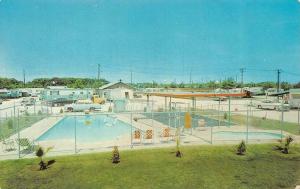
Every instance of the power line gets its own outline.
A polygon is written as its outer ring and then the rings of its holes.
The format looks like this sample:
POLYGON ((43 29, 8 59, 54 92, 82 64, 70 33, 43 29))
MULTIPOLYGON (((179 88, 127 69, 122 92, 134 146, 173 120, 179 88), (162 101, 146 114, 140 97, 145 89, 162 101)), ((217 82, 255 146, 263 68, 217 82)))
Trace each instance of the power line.
POLYGON ((100 64, 98 64, 98 77, 97 78, 99 82, 100 79, 100 67, 101 69, 100 64))

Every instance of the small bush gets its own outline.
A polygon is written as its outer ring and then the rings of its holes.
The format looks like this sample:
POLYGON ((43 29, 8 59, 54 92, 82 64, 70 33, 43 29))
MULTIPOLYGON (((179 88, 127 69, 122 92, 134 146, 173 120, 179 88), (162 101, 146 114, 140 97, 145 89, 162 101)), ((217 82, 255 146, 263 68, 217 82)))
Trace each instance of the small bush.
POLYGON ((116 164, 120 162, 120 156, 119 151, 117 146, 115 146, 113 147, 112 158, 112 163, 115 163, 116 164))
POLYGON ((226 111, 223 116, 223 119, 226 120, 227 120, 228 115, 227 115, 226 111))
POLYGON ((177 157, 181 158, 183 155, 180 149, 180 129, 178 126, 176 133, 176 157, 177 157))
POLYGON ((239 145, 238 144, 237 151, 237 155, 245 155, 246 151, 246 145, 243 139, 239 145))
POLYGON ((62 108, 60 110, 60 114, 64 114, 62 113, 64 112, 62 108))
POLYGON ((290 145, 294 140, 292 136, 287 136, 284 140, 284 141, 283 140, 279 140, 280 144, 281 145, 276 145, 274 149, 277 150, 278 150, 285 154, 288 154, 289 152, 290 145), (284 146, 282 146, 282 142, 284 142, 285 142, 284 146))
POLYGON ((13 120, 10 118, 7 123, 8 127, 8 129, 13 129, 13 120))
POLYGON ((25 112, 25 116, 30 116, 29 112, 26 110, 25 112))
POLYGON ((48 168, 50 168, 48 167, 56 162, 55 160, 51 160, 47 162, 44 162, 43 158, 46 154, 47 153, 52 149, 54 148, 52 147, 48 147, 47 149, 41 148, 43 147, 38 147, 38 149, 36 151, 36 156, 40 158, 39 166, 40 166, 39 170, 44 170, 48 168))
POLYGON ((38 115, 42 115, 42 111, 40 109, 38 112, 38 115))
POLYGON ((289 153, 290 143, 292 143, 294 140, 292 136, 287 136, 285 139, 285 143, 284 147, 282 151, 282 153, 287 154, 289 153))

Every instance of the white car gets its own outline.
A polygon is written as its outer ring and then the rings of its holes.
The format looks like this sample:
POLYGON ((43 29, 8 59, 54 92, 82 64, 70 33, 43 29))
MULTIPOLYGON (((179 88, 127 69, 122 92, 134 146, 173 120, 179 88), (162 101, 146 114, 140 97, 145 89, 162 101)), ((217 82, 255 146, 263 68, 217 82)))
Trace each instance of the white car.
POLYGON ((267 100, 264 100, 260 102, 257 103, 257 108, 262 109, 280 110, 289 110, 290 108, 289 104, 283 104, 279 102, 275 102, 271 100, 265 99, 267 100))
POLYGON ((35 104, 36 100, 34 98, 30 97, 26 97, 22 99, 21 104, 21 105, 26 106, 30 106, 35 104))
POLYGON ((99 104, 87 103, 72 103, 74 104, 69 104, 64 106, 64 109, 67 111, 72 112, 76 112, 88 110, 92 111, 97 110, 101 110, 102 108, 103 107, 99 104))

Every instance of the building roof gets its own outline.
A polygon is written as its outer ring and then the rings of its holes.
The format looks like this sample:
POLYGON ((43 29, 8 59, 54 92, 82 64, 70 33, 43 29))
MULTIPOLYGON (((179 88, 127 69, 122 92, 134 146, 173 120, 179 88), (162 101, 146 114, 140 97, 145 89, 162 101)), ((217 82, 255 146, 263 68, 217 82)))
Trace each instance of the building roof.
POLYGON ((122 82, 123 81, 119 81, 119 82, 110 83, 102 86, 99 88, 100 90, 109 89, 121 88, 134 89, 133 87, 127 84, 122 82))
POLYGON ((4 89, 0 89, 0 92, 3 92, 1 93, 6 92, 6 93, 10 91, 5 88, 4 89))
POLYGON ((66 86, 49 86, 46 88, 51 89, 66 89, 68 87, 66 86))

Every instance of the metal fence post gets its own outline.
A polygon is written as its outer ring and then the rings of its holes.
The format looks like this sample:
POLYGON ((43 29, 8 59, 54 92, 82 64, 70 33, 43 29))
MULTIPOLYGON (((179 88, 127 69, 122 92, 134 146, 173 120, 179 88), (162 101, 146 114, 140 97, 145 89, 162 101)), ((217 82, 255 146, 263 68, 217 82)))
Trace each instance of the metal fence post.
POLYGON ((231 124, 231 98, 229 95, 229 99, 228 104, 229 105, 228 110, 228 125, 230 128, 231 124))
POLYGON ((34 102, 34 115, 36 115, 36 102, 34 102))
POLYGON ((131 139, 130 137, 131 143, 131 148, 133 148, 133 137, 132 139, 133 131, 133 123, 132 118, 133 120, 132 112, 130 113, 131 115, 130 114, 131 124, 131 134, 130 135, 131 139))
POLYGON ((283 103, 282 101, 281 114, 281 126, 280 124, 281 128, 281 141, 283 138, 283 122, 284 116, 283 107, 283 103))
POLYGON ((76 124, 77 120, 77 118, 75 114, 75 120, 74 118, 75 122, 74 129, 75 138, 74 136, 75 142, 74 146, 75 145, 74 147, 75 153, 76 155, 77 151, 77 130, 76 126, 77 122, 76 124))
POLYGON ((220 105, 221 101, 219 97, 218 108, 218 125, 220 128, 220 105))
POLYGON ((246 143, 248 143, 248 139, 249 135, 248 137, 249 132, 248 134, 249 130, 249 108, 247 104, 247 116, 246 120, 247 118, 246 127, 246 143))
POLYGON ((17 139, 18 143, 17 141, 18 147, 18 158, 20 159, 21 158, 20 149, 20 141, 19 143, 20 139, 20 135, 19 122, 19 112, 18 110, 17 117, 18 115, 17 120, 17 139))
POLYGON ((211 126, 211 144, 213 144, 213 126, 211 126))
POLYGON ((298 106, 298 120, 299 132, 300 134, 300 103, 298 106))

